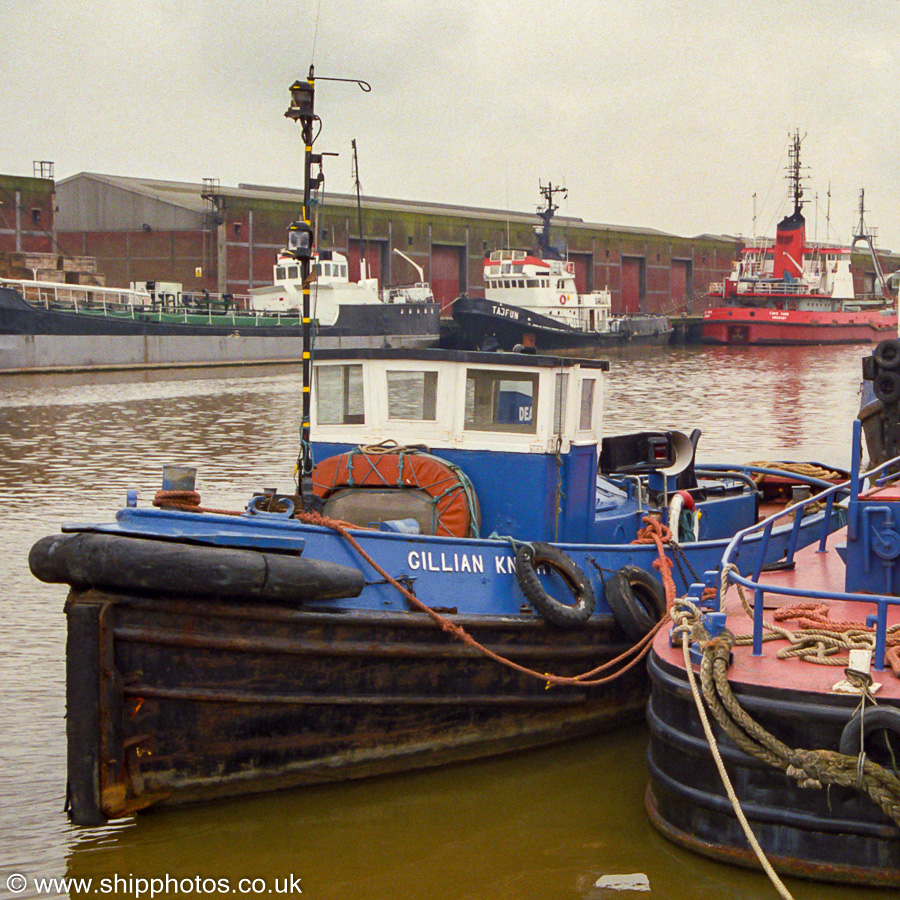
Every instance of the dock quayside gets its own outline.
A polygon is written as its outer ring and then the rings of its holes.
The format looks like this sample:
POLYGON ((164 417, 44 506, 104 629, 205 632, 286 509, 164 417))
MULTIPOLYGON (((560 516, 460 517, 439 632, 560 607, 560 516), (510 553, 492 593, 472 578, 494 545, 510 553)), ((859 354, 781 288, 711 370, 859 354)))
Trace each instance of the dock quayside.
MULTIPOLYGON (((113 522, 70 524, 32 547, 30 569, 42 581, 68 585, 66 668, 69 812, 76 824, 93 825, 158 804, 185 803, 433 766, 558 742, 642 717, 649 686, 643 658, 676 596, 717 566, 732 535, 759 521, 761 499, 753 468, 702 464, 695 458, 700 432, 687 435, 665 428, 612 437, 602 433, 605 362, 529 354, 382 348, 305 353, 296 484, 287 492, 263 488, 238 511, 203 503, 190 470, 170 467, 151 506, 131 492, 113 522)), ((759 539, 748 538, 735 561, 760 553, 774 565, 843 520, 809 508, 759 539)), ((292 109, 305 132, 308 192, 313 155, 313 70, 292 88, 292 109)), ((304 217, 290 247, 304 273, 304 318, 308 321, 313 229, 304 217)), ((823 485, 813 476, 780 471, 782 484, 823 485)))

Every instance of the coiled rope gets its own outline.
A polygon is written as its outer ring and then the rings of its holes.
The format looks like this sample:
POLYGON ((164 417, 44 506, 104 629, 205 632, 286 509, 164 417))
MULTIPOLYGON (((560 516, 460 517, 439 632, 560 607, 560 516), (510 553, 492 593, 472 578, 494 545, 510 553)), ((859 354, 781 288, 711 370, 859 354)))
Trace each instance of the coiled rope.
MULTIPOLYGON (((752 467, 774 469, 825 481, 832 480, 845 480, 846 476, 839 472, 811 463, 799 463, 760 461, 754 461, 748 464, 752 467)), ((756 482, 765 478, 767 474, 760 473, 752 475, 756 482)))
MULTIPOLYGON (((785 640, 790 646, 779 649, 776 654, 778 659, 798 658, 815 664, 845 667, 849 665, 849 650, 856 649, 875 650, 876 629, 863 623, 851 621, 843 622, 833 621, 828 617, 829 609, 827 603, 791 603, 773 611, 772 618, 777 621, 796 620, 798 628, 793 630, 764 621, 763 641, 785 640)), ((887 628, 885 661, 895 676, 900 678, 900 623, 887 628)), ((752 619, 753 611, 742 585, 737 584, 740 601, 746 615, 752 619)), ((722 598, 728 587, 727 574, 729 570, 738 571, 733 564, 722 570, 722 598)), ((752 635, 740 635, 734 638, 736 646, 752 643, 752 635)))

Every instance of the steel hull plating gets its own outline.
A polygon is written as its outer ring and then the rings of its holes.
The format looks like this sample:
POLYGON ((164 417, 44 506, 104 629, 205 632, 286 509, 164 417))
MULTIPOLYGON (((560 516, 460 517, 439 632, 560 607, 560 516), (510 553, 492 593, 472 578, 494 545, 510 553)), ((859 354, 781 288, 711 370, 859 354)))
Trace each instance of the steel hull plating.
POLYGON ((672 330, 666 318, 661 316, 632 317, 630 330, 602 332, 578 331, 561 325, 550 318, 525 309, 480 298, 459 297, 454 304, 454 318, 458 323, 468 346, 473 349, 486 348, 488 342, 499 344, 499 349, 510 351, 518 344, 532 346, 540 353, 570 354, 583 356, 618 346, 633 344, 662 346, 669 342, 672 330))
MULTIPOLYGON (((367 566, 363 592, 297 608, 240 598, 208 600, 184 591, 164 597, 139 588, 72 590, 68 601, 67 688, 68 779, 73 820, 93 824, 161 802, 188 802, 437 765, 546 744, 615 726, 641 714, 647 691, 646 669, 640 664, 609 684, 592 687, 555 686, 502 665, 445 632, 426 614, 410 611, 401 595, 367 566)), ((613 571, 629 562, 651 572, 655 545, 566 546, 594 584, 600 611, 574 630, 557 629, 530 611, 511 567, 513 553, 506 542, 406 536, 359 530, 355 538, 391 572, 403 572, 421 600, 460 625, 489 649, 537 671, 569 676, 594 669, 631 645, 606 607, 600 574, 592 560, 613 571), (465 605, 465 611, 439 606, 440 602, 465 605)), ((358 566, 341 537, 322 527, 303 526, 304 558, 358 566)), ((688 545, 686 560, 701 572, 721 556, 723 540, 688 545)), ((789 533, 773 534, 768 551, 773 561, 783 555, 789 533)), ((81 584, 92 576, 80 570, 60 577, 81 584)))
MULTIPOLYGON (((742 752, 716 727, 720 752, 752 829, 771 862, 784 873, 818 880, 900 886, 900 831, 870 800, 851 789, 831 786, 828 790, 800 788, 797 781, 742 752)), ((683 668, 653 653, 650 662, 652 690, 648 713, 651 739, 648 757, 650 776, 646 805, 654 825, 672 840, 692 850, 723 861, 753 867, 757 864, 724 790, 701 727, 683 668)), ((733 685, 741 705, 762 726, 790 746, 837 749, 843 729, 859 702, 858 697, 797 691, 757 689, 752 685, 733 685)), ((840 680, 841 669, 832 669, 833 680, 840 680)))
POLYGON ((705 313, 702 328, 702 341, 706 343, 746 345, 751 344, 775 345, 875 343, 884 338, 897 335, 897 315, 884 316, 877 312, 823 312, 778 310, 766 308, 753 308, 723 307, 709 310, 705 313))
MULTIPOLYGON (((178 598, 72 591, 68 605, 67 680, 70 808, 74 821, 89 825, 160 802, 189 802, 432 766, 546 744, 617 725, 641 714, 647 691, 643 666, 606 686, 587 688, 548 688, 467 648, 421 614, 365 612, 333 613, 178 598)), ((574 632, 555 629, 533 615, 453 617, 481 642, 525 665, 563 674, 585 671, 616 655, 628 644, 607 615, 574 632)))
MULTIPOLYGON (((280 324, 273 318, 257 321, 248 316, 192 315, 189 322, 160 322, 147 319, 38 309, 26 303, 16 291, 0 287, 0 370, 24 370, 104 366, 139 366, 299 360, 302 352, 302 327, 297 324, 280 324)), ((427 347, 439 339, 439 306, 435 304, 380 304, 343 307, 336 324, 316 330, 317 348, 427 347)))

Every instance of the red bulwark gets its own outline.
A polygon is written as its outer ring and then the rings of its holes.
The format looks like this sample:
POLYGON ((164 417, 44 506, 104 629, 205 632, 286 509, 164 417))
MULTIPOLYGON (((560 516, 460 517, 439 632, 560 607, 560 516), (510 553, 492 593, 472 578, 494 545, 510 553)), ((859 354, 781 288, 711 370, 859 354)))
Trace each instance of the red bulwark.
POLYGON ((900 501, 900 485, 890 485, 873 489, 860 495, 860 499, 871 500, 876 500, 880 502, 895 502, 900 501))

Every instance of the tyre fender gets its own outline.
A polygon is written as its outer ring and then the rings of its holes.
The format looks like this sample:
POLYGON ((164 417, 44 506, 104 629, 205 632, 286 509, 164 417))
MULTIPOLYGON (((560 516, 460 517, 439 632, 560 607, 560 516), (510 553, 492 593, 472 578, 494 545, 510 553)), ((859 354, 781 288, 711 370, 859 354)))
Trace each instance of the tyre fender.
POLYGON ((880 341, 873 353, 876 364, 882 369, 893 370, 900 368, 900 342, 896 339, 887 339, 880 341))
POLYGON ((519 545, 515 556, 517 581, 529 603, 547 622, 563 627, 574 627, 584 624, 593 613, 596 602, 594 591, 583 571, 567 554, 555 546, 540 542, 519 545), (572 595, 574 602, 567 604, 551 596, 540 581, 535 570, 538 565, 544 565, 560 575, 572 595))
POLYGON ((892 732, 896 738, 900 741, 900 709, 882 706, 868 707, 865 711, 864 725, 860 726, 860 718, 863 711, 858 709, 844 727, 841 735, 839 747, 840 753, 851 756, 858 756, 862 749, 862 742, 871 732, 884 730, 892 732))
POLYGON ((895 403, 900 397, 900 374, 894 371, 888 370, 879 372, 873 380, 873 389, 875 396, 885 404, 895 403))
POLYGON ((626 565, 614 573, 605 583, 605 590, 607 602, 618 625, 632 641, 636 641, 645 636, 666 613, 666 602, 665 591, 660 581, 645 570, 633 565, 626 565))

